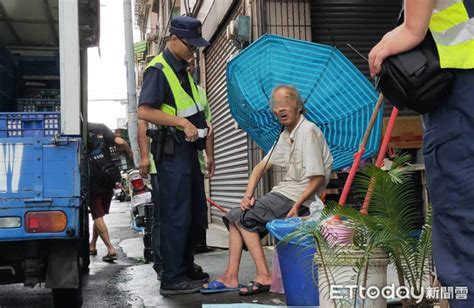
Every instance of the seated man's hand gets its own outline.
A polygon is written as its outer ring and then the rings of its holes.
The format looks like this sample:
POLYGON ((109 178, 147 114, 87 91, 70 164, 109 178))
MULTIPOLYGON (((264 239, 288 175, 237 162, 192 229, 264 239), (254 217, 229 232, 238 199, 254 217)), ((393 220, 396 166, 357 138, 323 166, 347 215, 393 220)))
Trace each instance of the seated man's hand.
POLYGON ((299 207, 295 204, 288 213, 286 217, 289 218, 294 217, 298 217, 298 213, 299 207))
POLYGON ((249 209, 253 206, 255 202, 255 198, 247 195, 244 195, 243 199, 241 200, 241 204, 240 206, 242 211, 248 210, 249 209))

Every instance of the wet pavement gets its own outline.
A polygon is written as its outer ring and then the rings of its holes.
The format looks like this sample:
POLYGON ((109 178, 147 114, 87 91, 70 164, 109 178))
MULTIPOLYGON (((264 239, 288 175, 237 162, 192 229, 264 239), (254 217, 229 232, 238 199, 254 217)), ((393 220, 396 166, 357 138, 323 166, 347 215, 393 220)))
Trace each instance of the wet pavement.
MULTIPOLYGON (((145 264, 138 262, 143 260, 143 246, 141 238, 132 237, 134 238, 123 239, 120 243, 120 247, 130 260, 134 260, 137 264, 128 267, 121 273, 121 277, 125 279, 117 285, 118 290, 127 293, 128 299, 126 304, 136 307, 201 307, 205 304, 252 303, 257 304, 284 305, 284 296, 279 294, 269 293, 253 296, 245 297, 239 296, 238 292, 231 292, 209 295, 195 294, 166 297, 162 297, 159 293, 160 284, 153 269, 151 264, 145 264)), ((222 273, 225 268, 227 261, 227 231, 212 224, 208 232, 208 245, 223 248, 212 252, 195 255, 195 262, 203 267, 204 270, 210 274, 211 279, 216 277, 222 273)), ((246 283, 254 278, 254 269, 253 262, 248 252, 244 252, 242 256, 242 261, 240 271, 240 283, 246 283)), ((265 253, 269 262, 273 254, 272 248, 266 248, 265 253)))
MULTIPOLYGON (((100 260, 106 253, 106 248, 100 239, 98 243, 98 255, 91 257, 90 274, 83 276, 83 289, 84 307, 188 307, 221 308, 238 307, 249 307, 253 304, 277 306, 285 306, 284 294, 269 293, 246 297, 239 296, 237 292, 232 292, 208 295, 196 294, 167 297, 162 297, 159 293, 160 284, 153 269, 151 264, 145 264, 143 256, 143 240, 141 235, 130 228, 130 203, 113 201, 110 214, 105 219, 109 229, 112 241, 118 252, 118 260, 113 263, 107 263, 100 260)), ((51 291, 43 286, 37 286, 33 288, 27 288, 20 284, 0 286, 0 308, 7 307, 52 307, 52 298, 51 291)), ((196 262, 200 265, 214 278, 221 274, 225 268, 227 261, 227 231, 218 225, 211 225, 208 231, 208 245, 222 248, 215 251, 196 255, 196 262)), ((240 281, 243 285, 254 278, 254 267, 253 262, 248 252, 243 252, 240 273, 240 281)), ((393 283, 397 286, 397 278, 393 268, 389 267, 388 272, 388 284, 393 283)), ((273 254, 273 247, 265 247, 265 253, 270 265, 273 254)))
MULTIPOLYGON (((143 257, 143 243, 141 235, 133 231, 130 227, 130 204, 113 201, 110 214, 105 217, 113 243, 117 249, 119 259, 112 264, 103 262, 101 258, 106 254, 106 249, 100 239, 98 243, 98 255, 91 257, 90 274, 84 276, 83 291, 84 307, 201 307, 206 304, 227 304, 231 303, 240 304, 262 304, 278 306, 284 305, 284 295, 269 293, 246 297, 239 296, 237 292, 232 292, 210 295, 194 294, 169 297, 162 297, 159 293, 160 285, 151 264, 145 264, 143 257)), ((52 292, 42 286, 37 286, 33 289, 24 287, 21 283, 16 285, 0 286, 0 307, 52 307, 52 292)), ((213 278, 221 274, 225 267, 227 260, 227 250, 221 249, 213 252, 196 255, 196 263, 200 264, 213 278)), ((211 224, 208 234, 208 245, 226 248, 227 243, 227 231, 211 224)), ((246 283, 254 277, 254 269, 253 262, 248 252, 243 252, 240 273, 240 283, 246 283)), ((265 248, 266 259, 271 260, 273 253, 272 248, 265 248)))

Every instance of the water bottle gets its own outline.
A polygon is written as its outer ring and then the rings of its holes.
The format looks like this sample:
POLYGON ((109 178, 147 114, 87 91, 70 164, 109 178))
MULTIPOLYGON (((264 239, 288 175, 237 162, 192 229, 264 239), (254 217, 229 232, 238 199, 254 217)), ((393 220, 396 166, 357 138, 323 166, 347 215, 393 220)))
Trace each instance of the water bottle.
POLYGON ((309 208, 310 210, 310 220, 311 220, 319 222, 320 221, 322 212, 324 208, 324 204, 316 195, 316 200, 311 203, 309 208))

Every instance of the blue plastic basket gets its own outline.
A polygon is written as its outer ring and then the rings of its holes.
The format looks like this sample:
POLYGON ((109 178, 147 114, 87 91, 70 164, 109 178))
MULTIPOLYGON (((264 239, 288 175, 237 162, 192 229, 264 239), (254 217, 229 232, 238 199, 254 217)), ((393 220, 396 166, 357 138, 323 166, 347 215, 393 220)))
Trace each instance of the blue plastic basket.
POLYGON ((60 133, 60 112, 35 112, 33 113, 0 113, 0 138, 10 138, 33 137, 52 137, 60 133))

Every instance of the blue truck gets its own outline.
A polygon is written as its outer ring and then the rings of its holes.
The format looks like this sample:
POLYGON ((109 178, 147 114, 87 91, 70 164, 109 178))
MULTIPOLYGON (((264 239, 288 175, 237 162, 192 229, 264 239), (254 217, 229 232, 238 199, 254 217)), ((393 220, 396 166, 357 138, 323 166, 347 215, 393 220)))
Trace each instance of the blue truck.
POLYGON ((87 139, 87 47, 98 46, 99 34, 99 0, 1 0, 0 7, 3 16, 0 25, 0 233, 0 284, 24 283, 25 287, 43 283, 52 290, 55 307, 81 306, 81 275, 88 271, 89 262, 88 239, 88 169, 85 156, 87 139))

